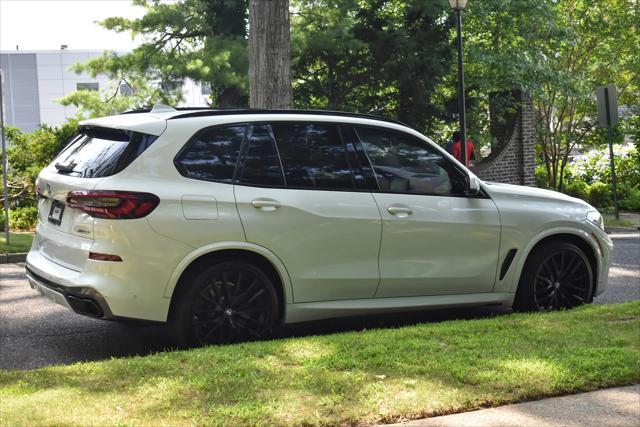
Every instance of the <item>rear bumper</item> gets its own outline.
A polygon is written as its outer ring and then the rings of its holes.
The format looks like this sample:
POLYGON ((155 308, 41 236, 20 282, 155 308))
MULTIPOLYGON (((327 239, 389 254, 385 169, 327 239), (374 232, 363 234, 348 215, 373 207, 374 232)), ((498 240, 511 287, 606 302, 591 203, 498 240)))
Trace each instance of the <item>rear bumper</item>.
POLYGON ((48 299, 55 303, 63 306, 79 314, 91 317, 105 319, 115 319, 105 299, 96 291, 90 288, 79 287, 73 288, 66 287, 53 282, 39 275, 27 266, 26 269, 26 275, 31 287, 39 292, 48 299))
POLYGON ((107 262, 87 260, 82 271, 76 271, 56 263, 44 256, 34 244, 26 259, 27 276, 31 286, 39 291, 53 301, 66 307, 80 314, 102 319, 117 319, 124 318, 165 322, 171 300, 162 296, 165 281, 160 281, 146 269, 137 268, 137 263, 133 260, 126 262, 107 262))

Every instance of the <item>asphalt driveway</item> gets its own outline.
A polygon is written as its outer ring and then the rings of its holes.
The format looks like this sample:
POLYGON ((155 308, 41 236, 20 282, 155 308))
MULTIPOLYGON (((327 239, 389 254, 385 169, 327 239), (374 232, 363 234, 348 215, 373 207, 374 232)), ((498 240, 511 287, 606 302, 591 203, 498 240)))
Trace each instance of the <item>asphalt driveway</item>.
MULTIPOLYGON (((96 320, 77 315, 48 301, 30 288, 24 274, 24 264, 1 264, 0 269, 0 369, 33 369, 43 366, 134 355, 142 355, 170 349, 174 346, 166 327, 161 324, 142 322, 111 322, 96 320)), ((278 332, 278 336, 298 336, 349 330, 358 330, 461 318, 470 318, 499 315, 509 311, 478 308, 361 317, 348 319, 313 322, 288 326, 278 332)), ((595 303, 613 303, 640 299, 640 233, 613 234, 615 246, 609 280, 609 290, 596 299, 595 303)))

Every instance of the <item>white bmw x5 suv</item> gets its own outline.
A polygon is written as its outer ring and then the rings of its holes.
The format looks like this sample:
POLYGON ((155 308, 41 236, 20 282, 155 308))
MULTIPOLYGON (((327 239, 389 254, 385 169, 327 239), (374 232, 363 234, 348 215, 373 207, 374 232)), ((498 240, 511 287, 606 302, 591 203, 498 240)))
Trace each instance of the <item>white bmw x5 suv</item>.
POLYGON ((25 269, 31 285, 52 300, 80 314, 106 319, 132 318, 171 323, 184 343, 203 344, 266 336, 276 324, 367 313, 478 305, 501 305, 529 311, 568 308, 589 302, 606 288, 612 242, 604 232, 601 215, 585 202, 552 191, 484 182, 423 135, 397 122, 371 116, 326 111, 216 110, 160 108, 83 121, 79 133, 38 177, 39 223, 25 269))

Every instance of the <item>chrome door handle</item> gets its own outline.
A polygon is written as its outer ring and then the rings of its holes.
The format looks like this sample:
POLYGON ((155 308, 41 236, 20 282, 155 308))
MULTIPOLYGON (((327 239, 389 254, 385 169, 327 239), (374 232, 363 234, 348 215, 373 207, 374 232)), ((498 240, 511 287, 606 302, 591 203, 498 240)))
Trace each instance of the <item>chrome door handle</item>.
POLYGON ((254 208, 266 211, 273 211, 280 207, 281 206, 279 202, 275 200, 271 199, 254 199, 251 203, 251 204, 254 208))
POLYGON ((388 213, 392 215, 395 215, 401 217, 405 217, 409 215, 413 214, 413 210, 406 206, 392 205, 387 208, 388 213))

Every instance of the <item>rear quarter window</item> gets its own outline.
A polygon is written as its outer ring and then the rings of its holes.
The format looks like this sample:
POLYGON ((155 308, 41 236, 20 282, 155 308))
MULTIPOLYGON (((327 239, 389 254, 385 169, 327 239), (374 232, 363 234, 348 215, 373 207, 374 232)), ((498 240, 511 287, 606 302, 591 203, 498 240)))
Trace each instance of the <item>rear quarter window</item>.
POLYGON ((113 175, 125 169, 129 164, 143 153, 158 137, 144 133, 104 128, 81 128, 80 132, 58 156, 52 163, 59 173, 78 177, 89 178, 105 177, 113 175))
POLYGON ((240 150, 246 131, 246 125, 234 125, 232 126, 218 127, 206 129, 197 134, 177 156, 175 164, 179 172, 186 177, 200 180, 232 182, 240 150))

